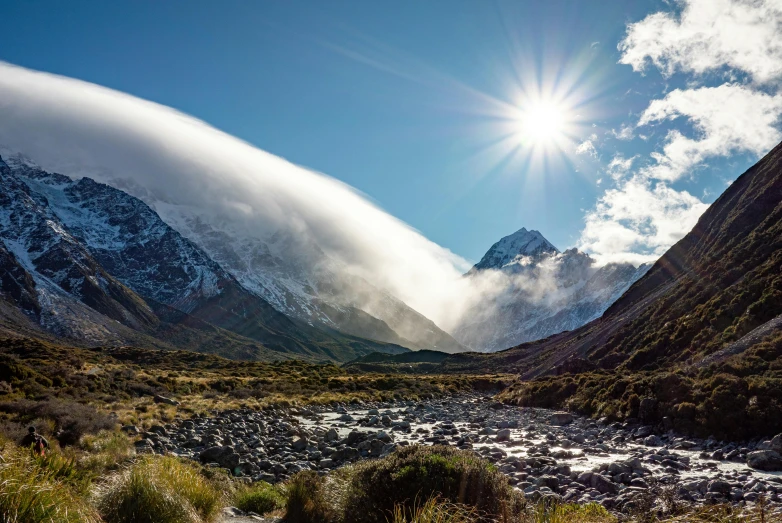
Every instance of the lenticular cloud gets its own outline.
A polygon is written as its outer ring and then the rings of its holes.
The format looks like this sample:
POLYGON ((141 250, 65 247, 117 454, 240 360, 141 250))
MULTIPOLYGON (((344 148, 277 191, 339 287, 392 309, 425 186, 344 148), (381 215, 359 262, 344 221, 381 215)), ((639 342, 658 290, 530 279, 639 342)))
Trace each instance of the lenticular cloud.
POLYGON ((205 218, 228 220, 252 234, 266 235, 282 229, 315 237, 322 249, 377 286, 392 293, 441 325, 452 321, 456 311, 444 304, 468 297, 461 276, 468 263, 384 211, 350 187, 330 177, 294 165, 178 111, 116 91, 79 80, 34 71, 0 62, 0 145, 26 154, 44 168, 76 177, 87 176, 108 183, 118 179, 131 180, 158 200, 200 208, 205 218))

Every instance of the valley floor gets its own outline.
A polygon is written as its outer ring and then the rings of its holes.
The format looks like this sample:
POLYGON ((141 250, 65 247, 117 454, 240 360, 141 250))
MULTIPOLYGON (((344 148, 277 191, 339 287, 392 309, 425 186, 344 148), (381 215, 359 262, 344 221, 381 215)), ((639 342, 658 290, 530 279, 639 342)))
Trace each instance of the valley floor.
MULTIPOLYGON (((537 505, 556 502, 586 510, 583 522, 606 523, 629 517, 641 522, 639 511, 654 509, 657 522, 697 511, 736 515, 719 521, 755 521, 742 513, 779 514, 782 474, 747 467, 747 461, 762 445, 758 440, 742 443, 686 438, 633 422, 611 423, 544 409, 498 404, 493 395, 511 382, 510 375, 439 375, 357 372, 331 365, 316 365, 290 361, 281 363, 237 362, 203 354, 123 348, 79 349, 23 339, 0 339, 0 434, 0 448, 7 463, 21 463, 16 467, 0 466, 0 474, 17 471, 42 488, 54 483, 87 513, 94 513, 90 499, 105 496, 135 472, 152 483, 158 466, 185 468, 165 485, 150 484, 151 489, 168 488, 185 477, 217 492, 210 516, 187 523, 211 522, 224 517, 215 507, 243 503, 243 512, 262 506, 278 516, 288 513, 296 483, 322 477, 325 488, 361 471, 364 463, 382 467, 406 457, 437 463, 463 462, 489 476, 512 498, 532 504, 518 518, 505 521, 531 521, 537 505), (35 425, 52 441, 53 451, 45 462, 30 461, 11 443, 20 439, 29 423, 35 425), (272 503, 252 505, 253 496, 272 503)), ((420 487, 439 489, 437 481, 424 477, 420 487)), ((96 516, 88 521, 116 522, 110 516, 96 516)), ((8 498, 8 489, 0 493, 0 512, 8 498)), ((410 515, 394 522, 425 522, 410 515)), ((231 516, 225 522, 246 523, 231 516)))
POLYGON ((639 498, 671 489, 678 503, 695 505, 721 503, 740 504, 766 502, 775 510, 782 510, 782 465, 777 473, 748 466, 747 459, 758 445, 683 438, 672 433, 655 435, 651 426, 599 422, 561 412, 505 406, 494 402, 490 396, 474 394, 422 402, 402 402, 340 407, 317 406, 263 414, 247 411, 226 412, 217 417, 192 420, 152 428, 136 446, 140 449, 191 458, 206 463, 212 462, 259 481, 284 482, 303 470, 329 471, 364 458, 388 456, 398 448, 410 445, 443 445, 476 452, 508 477, 508 482, 534 501, 555 495, 564 502, 597 503, 620 513, 631 513, 639 507, 639 498), (220 437, 209 436, 219 430, 220 437))

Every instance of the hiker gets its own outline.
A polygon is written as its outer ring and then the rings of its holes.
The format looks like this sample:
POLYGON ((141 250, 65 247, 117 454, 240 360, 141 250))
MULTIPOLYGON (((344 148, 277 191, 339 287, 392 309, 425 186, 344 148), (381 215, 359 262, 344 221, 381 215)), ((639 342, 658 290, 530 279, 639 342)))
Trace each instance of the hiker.
POLYGON ((21 441, 21 446, 29 448, 32 448, 33 454, 44 457, 46 448, 49 448, 49 442, 41 435, 37 433, 35 427, 29 427, 28 433, 21 441))

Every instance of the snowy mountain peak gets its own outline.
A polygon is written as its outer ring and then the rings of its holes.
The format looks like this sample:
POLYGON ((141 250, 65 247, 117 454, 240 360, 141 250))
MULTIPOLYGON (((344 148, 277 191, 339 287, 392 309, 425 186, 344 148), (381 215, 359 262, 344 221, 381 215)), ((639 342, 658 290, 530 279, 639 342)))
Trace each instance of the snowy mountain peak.
POLYGON ((0 145, 0 156, 2 156, 6 165, 13 169, 20 168, 40 169, 39 165, 35 163, 32 159, 21 153, 12 150, 0 145))
POLYGON ((510 235, 504 237, 494 244, 478 263, 473 267, 472 271, 487 269, 499 269, 526 257, 538 257, 542 255, 559 253, 558 249, 546 239, 539 231, 534 230, 528 231, 525 227, 510 235))

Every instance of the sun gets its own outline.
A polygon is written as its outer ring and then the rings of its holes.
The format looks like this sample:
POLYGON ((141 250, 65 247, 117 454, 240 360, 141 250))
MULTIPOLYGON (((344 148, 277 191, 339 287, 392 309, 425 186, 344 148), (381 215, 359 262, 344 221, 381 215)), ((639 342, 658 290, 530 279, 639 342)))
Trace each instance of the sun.
POLYGON ((539 146, 548 147, 558 145, 567 139, 569 127, 574 119, 565 105, 551 100, 528 100, 519 105, 516 116, 517 136, 522 145, 539 146))

